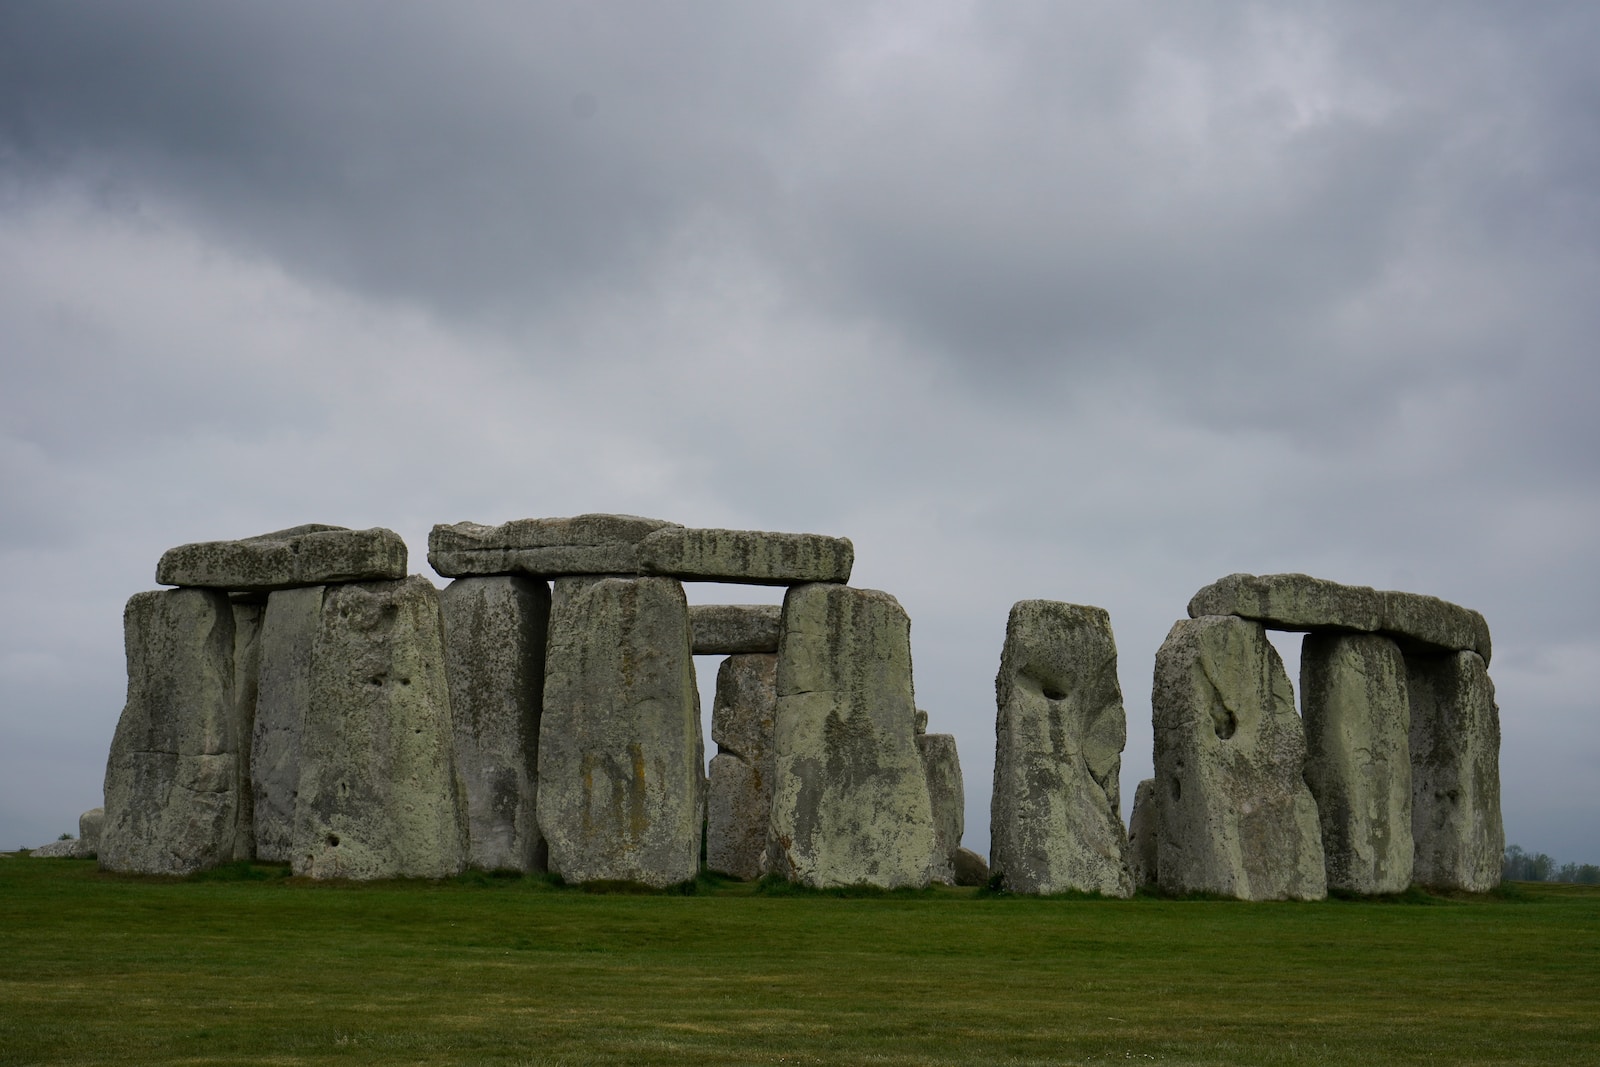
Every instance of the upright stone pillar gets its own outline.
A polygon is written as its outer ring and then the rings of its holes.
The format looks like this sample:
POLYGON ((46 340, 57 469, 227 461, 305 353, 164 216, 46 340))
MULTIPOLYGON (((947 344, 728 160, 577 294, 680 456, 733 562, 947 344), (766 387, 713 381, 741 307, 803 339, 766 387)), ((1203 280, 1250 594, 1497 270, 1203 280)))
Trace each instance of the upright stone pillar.
POLYGON ((914 735, 915 719, 908 618, 896 600, 886 593, 831 584, 808 584, 791 587, 786 594, 777 675, 778 699, 775 732, 775 777, 766 869, 791 881, 815 887, 867 884, 889 888, 927 885, 934 834, 928 791, 914 735))
POLYGON ((991 818, 991 869, 1012 892, 1042 894, 1076 890, 1126 898, 1134 886, 1125 858, 1127 842, 1120 814, 1119 784, 1120 758, 1126 739, 1126 720, 1116 668, 1116 651, 1108 614, 1103 609, 1043 600, 1019 601, 1011 610, 997 681, 996 753, 991 818))
POLYGON ((1437 656, 1408 656, 1406 660, 1410 709, 1410 749, 1412 765, 1412 829, 1415 847, 1413 881, 1426 887, 1484 892, 1498 885, 1504 846, 1498 762, 1500 739, 1499 711, 1483 659, 1471 651, 1437 656))
POLYGON ((255 712, 251 742, 250 767, 255 858, 262 862, 289 863, 294 855, 293 841, 297 798, 300 786, 302 740, 312 692, 312 652, 321 624, 325 586, 281 589, 269 594, 258 641, 255 712))
POLYGON ((536 805, 538 735, 542 705, 550 596, 548 584, 516 576, 460 577, 440 592, 440 607, 444 628, 446 673, 449 684, 457 769, 465 792, 469 829, 469 865, 484 870, 508 869, 532 873, 544 868, 544 841, 538 827, 536 805))
POLYGON ((964 788, 955 737, 949 734, 918 733, 916 737, 928 790, 934 831, 934 841, 930 867, 930 881, 952 885, 956 884, 956 861, 964 831, 964 788))
POLYGON ((687 881, 697 874, 703 821, 703 752, 687 603, 680 582, 669 578, 580 578, 558 578, 554 588, 538 754, 538 818, 548 844, 549 870, 570 882, 625 880, 661 887, 687 881))
POLYGON ((251 784, 251 749, 258 690, 260 640, 267 598, 263 596, 247 597, 234 597, 232 605, 235 633, 233 667, 235 713, 239 742, 239 799, 233 859, 238 860, 254 860, 253 791, 251 784))
POLYGON ((1145 779, 1140 781, 1136 789, 1128 826, 1129 847, 1128 851, 1130 872, 1136 889, 1158 885, 1159 876, 1158 848, 1159 834, 1159 798, 1155 779, 1145 779))
POLYGON ((1377 634, 1308 634, 1301 645, 1301 698, 1308 753, 1305 778, 1318 807, 1329 888, 1362 895, 1401 893, 1411 884, 1413 863, 1411 767, 1409 753, 1409 709, 1405 662, 1395 642, 1377 634))
POLYGON ((1154 755, 1159 810, 1158 873, 1160 887, 1170 892, 1207 892, 1247 899, 1320 899, 1326 895, 1326 877, 1317 808, 1304 779, 1307 748, 1288 677, 1261 624, 1230 616, 1204 616, 1176 622, 1157 654, 1152 695, 1154 755))
POLYGON ((747 880, 760 876, 772 803, 774 718, 776 709, 777 654, 744 654, 728 656, 719 667, 711 723, 712 737, 718 748, 710 763, 707 797, 706 863, 708 869, 747 880))

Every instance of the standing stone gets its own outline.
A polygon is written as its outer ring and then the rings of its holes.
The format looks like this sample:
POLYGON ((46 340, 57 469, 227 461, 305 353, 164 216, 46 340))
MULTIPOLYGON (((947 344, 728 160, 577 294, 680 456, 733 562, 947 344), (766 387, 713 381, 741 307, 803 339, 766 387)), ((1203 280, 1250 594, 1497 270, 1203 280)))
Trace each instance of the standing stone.
POLYGON ((1305 739, 1288 677, 1261 624, 1229 616, 1205 616, 1176 622, 1157 654, 1152 695, 1154 754, 1159 810, 1158 873, 1160 888, 1174 893, 1209 892, 1248 900, 1324 898, 1326 879, 1317 808, 1303 777, 1306 759, 1305 739))
POLYGON ((766 870, 794 882, 814 887, 868 884, 889 888, 926 885, 934 842, 932 815, 921 761, 914 739, 915 714, 908 616, 888 593, 829 584, 807 584, 790 588, 786 595, 777 675, 778 699, 775 733, 775 778, 766 870))
POLYGON ((250 749, 250 773, 255 858, 261 862, 289 863, 294 855, 293 843, 297 797, 300 787, 302 738, 312 697, 312 652, 321 626, 325 586, 278 590, 269 595, 258 640, 255 712, 250 749))
POLYGON ((1127 842, 1120 815, 1119 782, 1121 753, 1126 741, 1126 720, 1116 668, 1116 651, 1108 614, 1103 609, 1042 600, 1019 601, 1011 610, 997 681, 996 755, 991 813, 991 870, 1011 892, 1042 894, 1073 890, 1123 897, 1132 895, 1133 882, 1125 861, 1127 842))
POLYGON ((1411 884, 1413 860, 1411 771, 1409 753, 1409 711, 1405 662, 1396 643, 1379 635, 1311 635, 1303 639, 1301 661, 1301 696, 1308 755, 1305 778, 1318 807, 1329 888, 1362 895, 1400 893, 1411 884))
POLYGON ((929 870, 931 881, 956 885, 956 860, 964 830, 964 788, 954 735, 919 733, 914 736, 921 758, 928 791, 934 832, 934 841, 929 870))
POLYGON ((1159 802, 1155 779, 1143 779, 1136 788, 1128 827, 1130 872, 1136 888, 1158 885, 1159 877, 1158 851, 1159 831, 1159 802))
POLYGON ((238 818, 233 859, 238 860, 254 859, 253 795, 250 761, 258 690, 260 641, 267 599, 264 595, 245 598, 235 596, 232 601, 235 635, 233 660, 235 719, 238 725, 240 742, 240 779, 238 818))
POLYGON ((197 588, 135 594, 127 604, 124 619, 128 680, 127 700, 113 739, 105 776, 105 815, 99 858, 104 870, 154 874, 185 874, 233 859, 238 828, 240 783, 240 740, 233 685, 234 624, 232 608, 225 593, 197 588))
POLYGON ((1498 762, 1500 739, 1499 711, 1483 659, 1471 652, 1435 657, 1408 656, 1406 660, 1410 709, 1410 747, 1412 766, 1412 829, 1415 845, 1413 881, 1432 888, 1485 892, 1499 883, 1504 844, 1498 762))
POLYGON ((566 578, 555 582, 538 755, 538 818, 548 843, 549 870, 569 882, 627 880, 660 887, 687 881, 697 874, 703 821, 703 751, 687 604, 680 582, 665 578, 566 578))
POLYGON ((760 876, 770 817, 774 763, 773 738, 776 703, 777 654, 731 655, 719 667, 711 724, 712 738, 719 748, 711 760, 707 793, 706 862, 708 869, 747 880, 760 876))
POLYGON ((510 576, 457 579, 439 593, 458 773, 465 791, 469 828, 469 865, 484 870, 506 869, 529 872, 543 870, 543 838, 539 831, 536 810, 537 755, 550 598, 546 583, 510 576))
POLYGON ((295 874, 318 878, 377 879, 399 877, 439 878, 460 872, 466 857, 465 814, 455 772, 450 706, 445 673, 437 590, 424 578, 416 576, 400 581, 338 585, 327 588, 312 650, 310 688, 300 746, 299 790, 295 805, 292 864, 295 874))
POLYGON ((105 816, 104 807, 97 807, 81 813, 79 820, 79 854, 81 858, 93 858, 99 851, 105 816))

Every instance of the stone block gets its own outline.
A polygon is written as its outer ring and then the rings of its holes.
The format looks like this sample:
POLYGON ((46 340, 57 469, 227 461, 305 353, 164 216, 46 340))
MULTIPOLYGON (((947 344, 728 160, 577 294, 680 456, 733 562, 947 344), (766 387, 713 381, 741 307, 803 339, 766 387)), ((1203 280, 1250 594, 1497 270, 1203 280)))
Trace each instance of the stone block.
POLYGON ((268 597, 260 596, 245 600, 236 595, 231 598, 234 623, 234 686, 235 720, 238 724, 240 743, 240 779, 238 820, 233 859, 246 861, 254 859, 253 796, 251 763, 252 741, 258 694, 260 639, 268 597))
POLYGON ((677 526, 663 520, 611 514, 586 514, 567 518, 520 519, 493 526, 469 522, 436 525, 430 533, 428 561, 439 574, 452 578, 513 574, 542 579, 587 575, 637 575, 640 569, 639 543, 652 532, 677 526))
POLYGON ((1500 725, 1494 690, 1483 659, 1470 651, 1441 656, 1407 656, 1414 853, 1413 882, 1432 888, 1484 892, 1498 885, 1505 843, 1501 811, 1499 771, 1500 725))
POLYGON ((1156 788, 1156 779, 1143 779, 1136 788, 1128 826, 1129 847, 1128 851, 1130 871, 1136 889, 1158 885, 1159 878, 1159 795, 1156 788))
POLYGON ((96 807, 82 813, 79 818, 79 832, 78 839, 81 857, 87 858, 95 856, 98 852, 105 819, 104 807, 96 807))
POLYGON ((979 887, 987 885, 990 879, 990 868, 982 856, 965 847, 957 848, 954 864, 955 885, 966 887, 979 887))
POLYGON ((954 735, 921 733, 915 735, 923 766, 929 797, 934 833, 934 842, 929 869, 931 881, 954 885, 956 881, 956 860, 964 831, 964 787, 954 735))
POLYGON ((250 738, 249 780, 252 799, 253 852, 258 861, 285 863, 292 860, 296 802, 300 786, 302 740, 312 696, 312 653, 321 625, 325 586, 313 586, 271 592, 263 614, 256 655, 255 713, 250 738))
POLYGON ((157 584, 245 591, 267 591, 340 582, 366 581, 403 578, 407 570, 407 547, 395 532, 381 528, 354 530, 317 524, 310 524, 239 540, 193 543, 170 549, 162 556, 157 569, 157 584))
POLYGON ((719 749, 711 760, 707 796, 706 868, 746 880, 760 877, 770 818, 774 762, 773 737, 776 702, 777 654, 732 654, 719 667, 711 723, 712 737, 719 749))
POLYGON ((694 655, 775 654, 778 649, 781 618, 781 605, 696 605, 690 607, 690 615, 694 655))
POLYGON ((792 585, 814 582, 847 582, 853 565, 853 547, 849 539, 810 534, 774 533, 756 531, 667 527, 650 534, 638 545, 641 572, 692 580, 764 585, 792 585))

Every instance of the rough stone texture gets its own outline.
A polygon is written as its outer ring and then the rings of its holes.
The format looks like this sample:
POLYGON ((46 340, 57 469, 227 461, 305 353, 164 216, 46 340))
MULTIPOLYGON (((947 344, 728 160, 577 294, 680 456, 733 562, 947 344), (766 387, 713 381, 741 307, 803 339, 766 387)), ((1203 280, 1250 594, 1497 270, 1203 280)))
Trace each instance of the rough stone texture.
POLYGON ((484 870, 541 871, 544 864, 544 841, 537 824, 536 799, 538 742, 550 604, 549 586, 514 575, 457 579, 439 593, 458 775, 464 789, 469 824, 469 865, 484 870))
POLYGON ((1206 616, 1176 623, 1156 655, 1152 699, 1155 774, 1158 793, 1158 879, 1162 889, 1177 893, 1200 891, 1246 899, 1320 899, 1326 895, 1326 874, 1316 805, 1303 779, 1307 750, 1289 679, 1261 624, 1230 616, 1206 616))
POLYGON ((990 878, 990 869, 983 857, 967 848, 963 847, 957 849, 954 864, 954 877, 956 886, 973 887, 986 885, 990 878))
POLYGON ((955 862, 964 831, 964 788, 954 735, 922 733, 915 736, 922 761, 928 791, 934 830, 934 843, 929 866, 930 880, 947 884, 955 884, 955 862))
POLYGON ((104 807, 96 807, 83 812, 79 818, 79 834, 80 854, 85 857, 92 857, 98 853, 105 819, 104 807))
POLYGON ((1380 632, 1394 639, 1406 652, 1477 651, 1487 664, 1491 650, 1488 626, 1479 613, 1430 596, 1341 584, 1300 574, 1251 575, 1236 572, 1198 591, 1187 606, 1190 618, 1228 614, 1263 623, 1267 628, 1295 631, 1321 631, 1380 632))
POLYGON ((1396 643, 1377 634, 1308 634, 1301 647, 1301 702, 1308 753, 1305 778, 1318 807, 1329 889, 1368 895, 1403 892, 1411 884, 1413 860, 1411 778, 1406 664, 1396 643))
POLYGON ((451 578, 512 574, 543 578, 582 575, 636 575, 639 571, 639 542, 654 531, 677 526, 663 520, 624 515, 586 514, 573 517, 518 519, 494 527, 471 522, 436 525, 430 533, 428 560, 437 573, 451 578))
POLYGON ((1159 876, 1158 853, 1159 827, 1159 795, 1156 788, 1156 779, 1143 779, 1136 788, 1128 828, 1129 847, 1128 852, 1130 871, 1136 888, 1157 885, 1159 876))
POLYGON ((926 885, 935 832, 922 764, 914 738, 915 713, 908 616, 888 593, 829 584, 808 584, 791 588, 785 597, 783 637, 778 661, 775 778, 766 871, 811 887, 870 884, 889 888, 926 885))
POLYGON ((309 694, 303 723, 291 862, 295 874, 318 878, 444 877, 462 871, 466 855, 465 813, 455 773, 450 705, 445 674, 437 590, 423 577, 398 581, 340 585, 327 588, 312 650, 309 694))
POLYGON ((128 681, 127 699, 111 745, 105 779, 105 816, 99 858, 104 870, 155 874, 184 874, 233 859, 240 807, 240 734, 233 689, 234 624, 232 608, 225 593, 198 588, 135 594, 127 603, 124 620, 128 681))
POLYGON ((558 579, 554 589, 538 759, 538 817, 548 842, 549 869, 569 882, 625 880, 661 887, 693 878, 698 870, 703 820, 703 754, 695 673, 691 653, 688 608, 680 582, 665 578, 558 579))
POLYGON ((706 863, 708 869, 744 879, 759 878, 770 818, 774 761, 773 738, 776 703, 777 654, 746 654, 727 657, 719 668, 710 729, 718 750, 711 760, 707 796, 706 863))
POLYGON ((1426 887, 1484 892, 1498 884, 1504 845, 1498 762, 1500 742, 1499 713, 1492 684, 1482 658, 1468 651, 1440 657, 1407 656, 1412 774, 1412 829, 1415 846, 1413 881, 1426 887))
POLYGON ((80 839, 66 839, 51 842, 31 849, 28 854, 32 858, 67 858, 71 859, 88 858, 90 854, 83 846, 80 839))
POLYGON ((269 595, 258 640, 255 712, 250 748, 249 779, 251 787, 254 858, 262 862, 291 862, 293 851, 296 801, 300 785, 302 736, 312 696, 312 653, 321 624, 325 587, 314 586, 273 592, 269 595))
POLYGON ((813 582, 847 582, 853 565, 853 547, 850 540, 819 535, 716 529, 690 529, 670 527, 653 532, 639 544, 639 557, 642 572, 694 580, 776 585, 790 585, 813 582))
POLYGON ((996 753, 991 811, 991 868, 1003 887, 1013 892, 1043 894, 1072 890, 1130 896, 1134 885, 1125 861, 1126 838, 1120 815, 1119 780, 1121 753, 1126 741, 1126 720, 1116 668, 1116 652, 1109 617, 1103 609, 1042 600, 1029 600, 1016 603, 1010 613, 997 681, 996 753))
POLYGON ((697 605, 690 608, 693 653, 697 655, 729 655, 759 653, 777 653, 781 620, 781 605, 697 605))
POLYGON ((917 709, 915 713, 914 728, 914 734, 919 736, 926 734, 929 723, 929 713, 923 709, 917 709))
POLYGON ((318 524, 310 524, 239 540, 193 543, 167 550, 157 566, 157 584, 240 590, 265 591, 340 582, 366 581, 403 578, 406 572, 408 550, 398 534, 386 529, 353 530, 318 524))
POLYGON ((232 600, 235 637, 234 642, 234 686, 235 720, 238 725, 240 742, 239 805, 233 858, 237 860, 254 859, 252 777, 250 763, 258 689, 260 641, 266 607, 266 596, 244 599, 234 596, 232 600))

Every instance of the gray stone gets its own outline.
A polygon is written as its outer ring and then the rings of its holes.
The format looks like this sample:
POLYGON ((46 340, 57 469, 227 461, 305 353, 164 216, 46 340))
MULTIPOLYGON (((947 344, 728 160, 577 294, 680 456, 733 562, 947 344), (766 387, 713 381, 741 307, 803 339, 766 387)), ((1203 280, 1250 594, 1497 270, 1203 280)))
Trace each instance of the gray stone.
POLYGON ((964 831, 964 787, 954 735, 921 733, 915 737, 921 757, 928 791, 934 831, 934 844, 929 866, 930 880, 946 884, 956 884, 956 858, 964 831))
POLYGON ((543 839, 537 824, 536 799, 538 737, 543 692, 545 655, 551 596, 547 584, 512 575, 456 579, 438 595, 444 629, 446 674, 449 684, 458 774, 465 792, 469 829, 469 865, 484 870, 506 869, 532 873, 543 868, 543 839))
POLYGON ((71 859, 88 858, 88 854, 83 848, 79 839, 70 838, 51 842, 31 849, 28 854, 32 858, 66 858, 71 859))
POLYGON ((437 573, 451 578, 513 574, 542 578, 584 575, 636 575, 639 571, 639 543, 652 532, 677 526, 666 521, 625 515, 586 514, 568 518, 518 519, 494 527, 471 522, 436 525, 430 533, 428 560, 437 573))
POLYGON ((1415 846, 1413 881, 1426 887, 1484 892, 1498 884, 1504 845, 1499 776, 1500 723, 1493 686, 1482 658, 1469 651, 1438 657, 1407 656, 1412 774, 1412 829, 1415 846))
POLYGON ((848 539, 818 535, 717 529, 689 529, 668 526, 649 535, 638 546, 642 572, 694 580, 769 585, 791 585, 813 582, 847 582, 853 565, 853 546, 848 539))
POLYGON ((105 819, 104 807, 96 807, 83 812, 79 818, 79 836, 80 854, 85 857, 93 857, 98 853, 105 819))
POLYGON ((919 736, 926 734, 929 722, 929 713, 923 709, 917 709, 915 713, 914 728, 914 733, 919 736))
POLYGON ((232 608, 225 593, 200 588, 135 594, 123 615, 129 691, 109 753, 105 781, 105 816, 98 859, 105 870, 154 874, 185 874, 233 859, 239 818, 241 741, 233 687, 234 624, 232 608))
POLYGON ((955 885, 966 887, 980 887, 988 884, 990 877, 990 869, 983 857, 967 848, 963 847, 957 849, 954 864, 955 885))
POLYGON ((1401 893, 1411 884, 1413 860, 1411 772, 1409 754, 1409 713, 1405 662, 1396 643, 1378 634, 1309 634, 1303 641, 1301 659, 1301 701, 1308 754, 1305 778, 1318 807, 1329 889, 1365 895, 1401 893))
POLYGON ((295 874, 317 878, 374 879, 400 877, 440 878, 463 870, 467 840, 464 808, 455 773, 451 716, 445 671, 437 590, 423 577, 398 581, 337 585, 326 589, 312 651, 309 694, 302 731, 291 862, 295 874))
POLYGON ((926 885, 934 842, 932 812, 914 733, 915 714, 908 618, 898 602, 887 593, 826 583, 793 586, 785 597, 783 637, 779 654, 773 806, 768 839, 767 872, 813 887, 867 884, 889 888, 926 885))
POLYGON ((339 582, 398 579, 406 575, 407 547, 395 532, 381 528, 354 530, 317 524, 310 524, 239 540, 188 544, 168 550, 157 565, 157 584, 240 590, 266 591, 339 582))
POLYGON ((781 605, 697 605, 690 608, 694 655, 728 655, 777 652, 781 619, 781 605))
POLYGON ((231 598, 234 623, 234 690, 235 716, 240 736, 239 807, 233 859, 248 860, 254 859, 252 774, 251 769, 252 739, 258 693, 260 640, 265 614, 267 596, 246 600, 236 596, 231 598))
POLYGON ((549 869, 571 883, 614 879, 667 887, 697 874, 703 821, 703 749, 687 605, 680 582, 664 578, 565 578, 555 582, 538 757, 538 817, 549 846, 549 869))
POLYGON ((1044 894, 1073 890, 1127 897, 1134 887, 1125 860, 1126 838, 1120 815, 1120 758, 1126 739, 1126 720, 1116 668, 1116 651, 1109 618, 1103 609, 1042 600, 1025 600, 1011 608, 997 681, 996 753, 991 811, 991 869, 1004 888, 1017 893, 1044 894))
POLYGON ((1130 871, 1136 888, 1155 886, 1159 880, 1159 795, 1156 788, 1156 782, 1154 778, 1142 780, 1136 788, 1128 828, 1129 847, 1128 851, 1130 871))
POLYGON ((774 761, 773 736, 776 701, 777 654, 730 655, 719 668, 710 729, 718 750, 711 760, 707 796, 706 864, 708 869, 748 880, 760 876, 770 818, 774 761))
POLYGON ((1326 895, 1326 878, 1317 809, 1303 778, 1306 760, 1305 740, 1288 677, 1261 624, 1230 616, 1207 616, 1176 622, 1157 654, 1152 695, 1155 775, 1158 795, 1158 877, 1161 888, 1174 893, 1206 892, 1246 899, 1320 899, 1326 895))
POLYGON ((292 860, 296 802, 300 785, 302 740, 312 696, 312 653, 321 626, 325 587, 314 586, 273 592, 269 595, 258 640, 255 712, 250 746, 249 779, 251 789, 254 856, 261 862, 288 862, 292 860))

